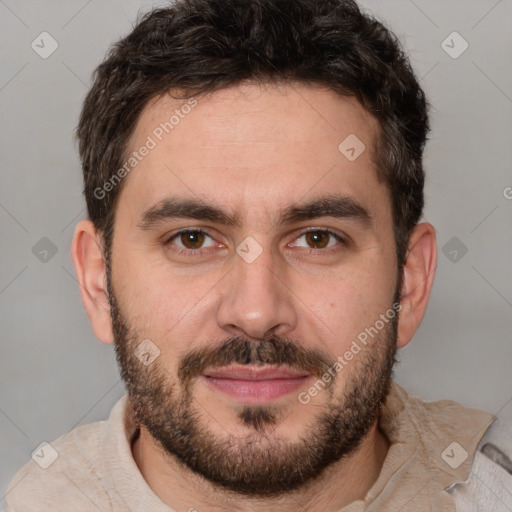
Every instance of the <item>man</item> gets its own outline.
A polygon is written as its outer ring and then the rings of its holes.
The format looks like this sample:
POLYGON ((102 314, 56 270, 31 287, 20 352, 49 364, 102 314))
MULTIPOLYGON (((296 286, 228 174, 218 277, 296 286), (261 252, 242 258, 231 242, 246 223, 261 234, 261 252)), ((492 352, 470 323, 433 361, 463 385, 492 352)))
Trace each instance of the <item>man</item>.
POLYGON ((128 393, 115 406, 108 420, 79 427, 50 444, 59 457, 44 470, 31 460, 14 478, 6 498, 11 511, 104 511, 297 511, 510 510, 509 430, 497 430, 493 415, 446 400, 429 404, 410 395, 390 379, 397 349, 408 344, 424 317, 436 268, 435 229, 428 223, 419 223, 423 207, 422 155, 428 131, 427 102, 394 35, 348 0, 181 0, 146 15, 128 36, 116 44, 96 72, 93 86, 86 99, 77 131, 89 218, 76 227, 71 250, 83 301, 97 339, 114 345, 128 393))

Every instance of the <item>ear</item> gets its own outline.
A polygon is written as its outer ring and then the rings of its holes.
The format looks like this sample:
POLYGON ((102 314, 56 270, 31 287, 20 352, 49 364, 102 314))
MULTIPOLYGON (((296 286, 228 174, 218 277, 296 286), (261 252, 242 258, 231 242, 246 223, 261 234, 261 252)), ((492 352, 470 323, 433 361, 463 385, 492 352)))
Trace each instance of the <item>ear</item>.
POLYGON ((416 226, 410 236, 407 255, 403 270, 403 278, 400 304, 401 308, 399 316, 397 347, 401 348, 409 343, 422 321, 427 307, 434 279, 437 262, 437 249, 435 228, 429 223, 421 223, 416 226))
POLYGON ((102 249, 101 239, 92 222, 88 220, 81 220, 76 227, 72 243, 71 252, 73 262, 80 287, 80 291, 83 304, 91 323, 94 334, 102 343, 109 344, 113 342, 113 336, 107 290, 106 267, 102 249))

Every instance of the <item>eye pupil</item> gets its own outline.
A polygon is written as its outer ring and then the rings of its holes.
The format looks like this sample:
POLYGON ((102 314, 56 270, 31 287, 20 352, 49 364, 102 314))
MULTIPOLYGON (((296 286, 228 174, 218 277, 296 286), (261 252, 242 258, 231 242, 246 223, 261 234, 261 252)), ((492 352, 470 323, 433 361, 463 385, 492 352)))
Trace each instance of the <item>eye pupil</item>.
POLYGON ((204 242, 204 233, 197 231, 188 232, 182 233, 181 238, 182 243, 188 248, 193 249, 201 248, 200 247, 204 242))
POLYGON ((328 239, 329 237, 327 233, 320 231, 311 231, 306 234, 306 239, 307 237, 308 242, 315 246, 315 248, 321 248, 325 247, 328 243, 328 239), (323 237, 323 242, 322 240, 323 237))

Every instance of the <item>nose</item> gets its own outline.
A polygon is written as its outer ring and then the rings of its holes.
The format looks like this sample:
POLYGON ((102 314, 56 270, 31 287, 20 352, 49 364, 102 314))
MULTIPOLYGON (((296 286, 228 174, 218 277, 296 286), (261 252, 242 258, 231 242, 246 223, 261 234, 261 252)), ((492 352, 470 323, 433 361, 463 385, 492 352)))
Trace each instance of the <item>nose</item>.
POLYGON ((297 321, 297 312, 294 306, 293 293, 287 285, 286 268, 274 259, 269 249, 264 249, 257 259, 249 263, 236 254, 232 269, 227 275, 222 284, 220 304, 217 311, 217 321, 219 326, 231 335, 242 336, 260 341, 271 334, 283 335, 295 329, 297 321))

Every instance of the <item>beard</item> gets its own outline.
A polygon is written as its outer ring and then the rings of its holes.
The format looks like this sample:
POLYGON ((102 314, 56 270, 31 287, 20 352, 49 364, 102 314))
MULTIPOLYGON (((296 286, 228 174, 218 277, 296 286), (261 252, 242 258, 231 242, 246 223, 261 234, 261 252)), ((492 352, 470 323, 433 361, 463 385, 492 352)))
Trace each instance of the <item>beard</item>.
MULTIPOLYGON (((350 364, 353 371, 343 388, 335 391, 339 372, 326 387, 325 401, 317 403, 311 410, 317 411, 310 422, 304 425, 304 433, 295 441, 286 440, 276 434, 276 427, 286 420, 285 406, 271 405, 241 405, 236 410, 239 423, 250 431, 242 437, 216 435, 208 425, 212 419, 201 417, 201 405, 194 398, 194 380, 206 369, 222 367, 229 364, 276 365, 307 371, 320 379, 336 361, 319 350, 304 348, 282 336, 273 336, 259 342, 249 341, 241 337, 232 337, 219 344, 205 344, 204 348, 189 351, 179 358, 176 376, 170 373, 158 358, 145 367, 134 353, 144 336, 129 327, 127 320, 120 310, 107 271, 107 281, 113 326, 115 351, 121 374, 127 388, 129 404, 138 423, 145 427, 167 457, 222 489, 255 498, 274 497, 300 489, 317 479, 327 468, 352 454, 358 447, 381 414, 382 408, 389 393, 397 348, 398 312, 350 364)), ((295 403, 294 408, 304 406, 295 403)))

